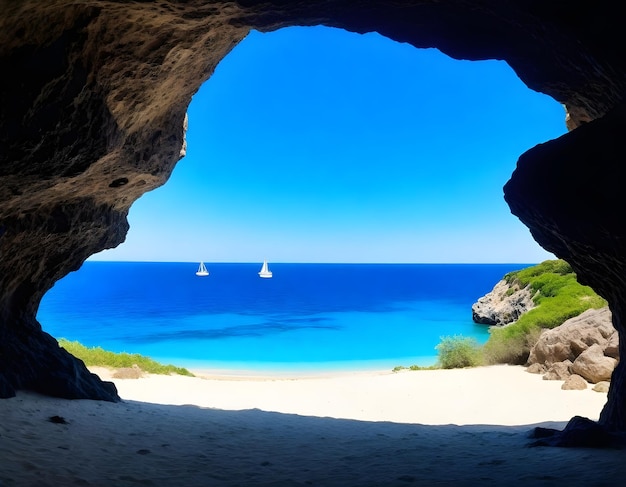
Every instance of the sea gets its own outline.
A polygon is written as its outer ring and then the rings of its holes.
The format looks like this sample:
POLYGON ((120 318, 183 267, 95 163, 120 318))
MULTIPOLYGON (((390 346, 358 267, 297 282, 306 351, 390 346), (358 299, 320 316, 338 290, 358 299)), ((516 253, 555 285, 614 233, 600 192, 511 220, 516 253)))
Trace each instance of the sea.
POLYGON ((472 304, 489 291, 506 273, 527 267, 532 264, 322 264, 270 263, 271 279, 259 278, 260 263, 206 263, 209 273, 206 277, 195 276, 198 263, 88 262, 58 282, 43 298, 37 316, 44 330, 54 336, 117 352, 138 353, 162 362, 192 369, 282 373, 391 369, 398 366, 433 365, 437 360, 437 346, 442 337, 462 335, 484 343, 489 337, 489 327, 472 322, 472 304))

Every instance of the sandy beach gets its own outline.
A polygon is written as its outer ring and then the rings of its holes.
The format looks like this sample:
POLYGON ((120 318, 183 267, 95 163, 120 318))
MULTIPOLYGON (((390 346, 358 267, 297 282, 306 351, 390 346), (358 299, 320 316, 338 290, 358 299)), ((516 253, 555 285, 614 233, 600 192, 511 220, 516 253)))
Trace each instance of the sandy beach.
POLYGON ((246 376, 199 370, 197 378, 152 375, 138 379, 111 379, 111 371, 94 369, 101 377, 115 381, 123 402, 67 401, 21 391, 16 397, 0 401, 0 486, 262 486, 475 486, 615 485, 626 477, 623 451, 529 447, 528 433, 537 425, 560 428, 575 414, 596 420, 606 400, 606 393, 561 390, 561 381, 545 381, 517 366, 494 366, 460 370, 353 372, 300 376, 246 376))

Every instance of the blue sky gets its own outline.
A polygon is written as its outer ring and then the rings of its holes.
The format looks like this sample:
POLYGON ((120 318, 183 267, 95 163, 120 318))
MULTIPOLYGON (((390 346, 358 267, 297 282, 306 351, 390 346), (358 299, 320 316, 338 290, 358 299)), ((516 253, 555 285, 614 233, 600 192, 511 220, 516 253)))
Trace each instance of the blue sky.
POLYGON ((535 145, 561 135, 566 132, 563 107, 549 97, 529 90, 503 61, 455 61, 433 49, 422 50, 373 34, 360 35, 323 27, 297 27, 264 34, 252 32, 218 66, 213 76, 198 91, 189 107, 188 150, 165 185, 141 197, 129 211, 130 229, 125 244, 93 256, 92 260, 259 262, 266 258, 273 262, 469 262, 533 263, 554 257, 536 244, 525 226, 508 211, 502 189, 515 167, 518 156, 535 145))

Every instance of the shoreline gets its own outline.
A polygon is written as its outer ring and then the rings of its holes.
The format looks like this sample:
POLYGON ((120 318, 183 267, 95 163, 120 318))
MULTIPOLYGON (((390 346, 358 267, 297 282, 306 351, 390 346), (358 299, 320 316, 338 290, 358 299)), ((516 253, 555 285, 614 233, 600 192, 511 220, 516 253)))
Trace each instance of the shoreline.
POLYGON ((596 420, 606 400, 606 392, 560 390, 561 381, 547 381, 519 366, 491 366, 465 369, 363 372, 289 378, 232 376, 222 370, 219 375, 198 377, 149 375, 136 379, 112 379, 113 369, 90 368, 105 380, 113 380, 123 400, 118 403, 84 400, 63 400, 20 390, 15 398, 0 400, 0 486, 54 486, 131 487, 139 484, 168 487, 282 487, 319 486, 323 487, 368 486, 443 485, 492 487, 618 485, 626 475, 622 450, 561 448, 528 448, 528 433, 536 426, 562 429, 575 414, 596 420))
POLYGON ((325 378, 345 376, 375 374, 373 375, 390 374, 396 373, 390 368, 372 365, 369 367, 362 367, 356 366, 352 367, 302 368, 239 368, 217 367, 200 367, 186 368, 192 373, 198 377, 203 378, 211 378, 227 380, 232 378, 235 379, 251 380, 256 379, 264 380, 281 379, 292 379, 290 380, 313 378, 325 378))
POLYGON ((268 376, 294 375, 299 376, 340 373, 390 371, 397 367, 409 368, 414 365, 421 367, 435 366, 439 359, 438 355, 404 357, 389 359, 369 359, 315 362, 269 362, 239 361, 212 361, 159 356, 145 355, 160 363, 186 368, 190 371, 208 372, 215 375, 268 376))
POLYGON ((122 399, 172 405, 192 404, 197 406, 235 411, 247 409, 257 409, 272 412, 372 421, 389 421, 405 423, 466 425, 473 424, 515 425, 567 421, 576 414, 597 420, 608 394, 592 391, 590 387, 581 391, 566 391, 561 389, 562 381, 545 381, 539 375, 528 373, 523 366, 494 365, 460 369, 403 370, 396 372, 388 370, 332 371, 303 374, 296 372, 277 375, 263 372, 246 375, 240 370, 224 369, 192 370, 196 377, 156 375, 150 374, 138 379, 115 379, 111 370, 90 367, 104 380, 113 380, 122 399))

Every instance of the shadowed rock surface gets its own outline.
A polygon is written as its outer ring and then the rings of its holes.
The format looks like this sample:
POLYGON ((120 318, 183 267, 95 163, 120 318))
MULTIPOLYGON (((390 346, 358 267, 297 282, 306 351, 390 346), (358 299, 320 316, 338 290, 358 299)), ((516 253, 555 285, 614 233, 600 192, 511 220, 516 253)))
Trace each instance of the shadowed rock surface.
MULTIPOLYGON (((622 221, 626 204, 621 167, 626 155, 626 109, 622 102, 626 87, 626 60, 620 3, 479 0, 343 1, 251 1, 227 2, 187 1, 129 2, 84 0, 62 1, 0 0, 0 183, 0 396, 9 397, 19 388, 30 388, 54 395, 116 400, 115 391, 89 374, 83 365, 61 350, 35 319, 41 297, 59 279, 79 267, 90 254, 119 245, 126 237, 128 208, 140 195, 165 183, 185 149, 185 114, 192 95, 211 74, 220 60, 252 29, 268 31, 291 25, 328 25, 356 32, 376 31, 392 39, 419 47, 436 47, 456 59, 505 59, 530 88, 547 94, 566 106, 571 133, 525 152, 505 190, 506 202, 544 248, 570 263, 580 279, 608 300, 623 349, 626 284, 626 227, 622 221)), ((616 369, 601 423, 608 430, 626 431, 626 375, 622 361, 616 369)))

